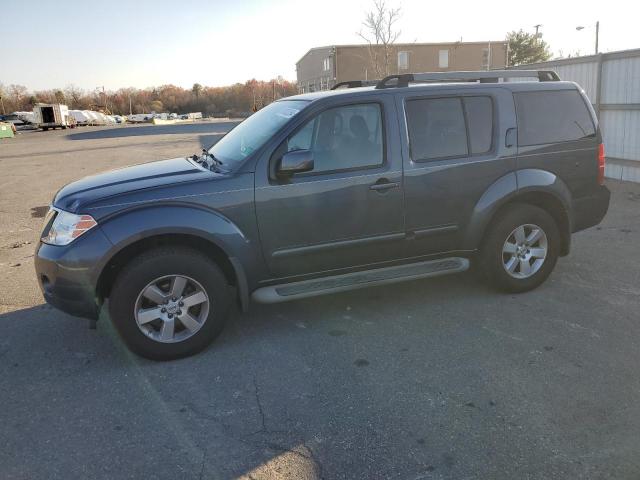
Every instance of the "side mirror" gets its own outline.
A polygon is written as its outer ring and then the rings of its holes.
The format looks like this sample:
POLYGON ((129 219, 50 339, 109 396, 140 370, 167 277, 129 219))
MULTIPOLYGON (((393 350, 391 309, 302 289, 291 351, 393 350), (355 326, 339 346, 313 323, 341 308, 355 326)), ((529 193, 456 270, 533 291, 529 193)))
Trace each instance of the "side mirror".
POLYGON ((313 170, 314 166, 313 153, 309 150, 298 150, 290 152, 283 155, 277 170, 278 175, 285 176, 289 176, 294 174, 313 170))

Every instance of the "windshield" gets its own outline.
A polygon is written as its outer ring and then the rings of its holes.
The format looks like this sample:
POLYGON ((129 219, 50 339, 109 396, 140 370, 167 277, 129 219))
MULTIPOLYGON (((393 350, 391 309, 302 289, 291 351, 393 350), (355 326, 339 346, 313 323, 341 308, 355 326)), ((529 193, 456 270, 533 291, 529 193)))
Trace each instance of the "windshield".
POLYGON ((234 128, 218 142, 210 148, 209 153, 222 162, 224 169, 233 169, 237 163, 243 160, 249 155, 264 144, 275 132, 307 105, 307 101, 293 100, 274 102, 255 113, 234 128))

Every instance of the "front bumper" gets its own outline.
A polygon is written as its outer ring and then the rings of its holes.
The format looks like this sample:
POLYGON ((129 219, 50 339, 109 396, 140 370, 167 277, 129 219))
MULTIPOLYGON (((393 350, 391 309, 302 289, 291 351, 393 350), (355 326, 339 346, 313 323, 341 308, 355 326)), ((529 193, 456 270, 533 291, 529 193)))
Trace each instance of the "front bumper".
POLYGON ((99 306, 96 296, 96 288, 99 272, 98 265, 112 246, 98 226, 70 244, 65 246, 54 246, 40 242, 36 250, 34 263, 39 286, 46 302, 70 315, 92 319, 98 319, 99 306))
POLYGON ((608 211, 610 200, 610 192, 608 188, 604 186, 599 186, 595 194, 574 200, 574 218, 572 231, 575 232, 591 227, 600 223, 608 211))

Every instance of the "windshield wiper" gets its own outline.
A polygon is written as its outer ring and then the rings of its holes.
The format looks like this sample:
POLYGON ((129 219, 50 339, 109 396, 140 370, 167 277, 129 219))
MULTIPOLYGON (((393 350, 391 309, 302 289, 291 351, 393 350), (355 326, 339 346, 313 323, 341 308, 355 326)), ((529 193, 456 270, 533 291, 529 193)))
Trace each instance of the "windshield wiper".
POLYGON ((220 173, 228 173, 228 170, 221 168, 223 162, 217 158, 207 150, 203 148, 201 157, 195 154, 190 158, 198 163, 208 169, 215 172, 220 173))

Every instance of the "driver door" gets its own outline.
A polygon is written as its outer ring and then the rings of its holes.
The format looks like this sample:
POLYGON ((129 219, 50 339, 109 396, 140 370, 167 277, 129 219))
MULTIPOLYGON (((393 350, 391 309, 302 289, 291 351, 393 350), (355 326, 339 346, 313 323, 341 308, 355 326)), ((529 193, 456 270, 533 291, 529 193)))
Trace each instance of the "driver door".
POLYGON ((270 165, 265 164, 256 175, 256 212, 264 256, 273 277, 285 277, 331 271, 367 265, 400 257, 404 238, 402 167, 396 122, 392 122, 393 99, 389 94, 376 99, 322 108, 295 129, 274 151, 269 160, 270 165), (308 150, 313 154, 314 166, 312 171, 281 178, 269 174, 286 151, 308 150))

